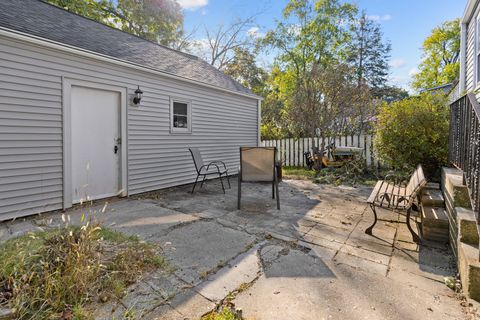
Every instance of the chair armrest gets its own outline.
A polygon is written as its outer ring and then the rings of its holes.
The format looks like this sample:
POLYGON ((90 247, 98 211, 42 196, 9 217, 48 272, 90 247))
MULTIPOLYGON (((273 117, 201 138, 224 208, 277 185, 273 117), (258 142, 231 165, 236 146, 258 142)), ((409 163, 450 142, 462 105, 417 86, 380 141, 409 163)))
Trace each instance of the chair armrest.
POLYGON ((216 167, 219 174, 220 174, 220 170, 219 166, 214 162, 216 161, 209 163, 207 166, 206 170, 208 171, 210 167, 211 165, 212 167, 212 165, 216 167))
POLYGON ((197 173, 199 173, 199 175, 204 167, 207 171, 208 170, 207 165, 202 165, 199 169, 198 167, 197 173))
POLYGON ((211 164, 215 164, 219 163, 219 164, 223 165, 224 169, 227 170, 226 164, 222 161, 216 160, 211 162, 210 161, 209 165, 211 164))

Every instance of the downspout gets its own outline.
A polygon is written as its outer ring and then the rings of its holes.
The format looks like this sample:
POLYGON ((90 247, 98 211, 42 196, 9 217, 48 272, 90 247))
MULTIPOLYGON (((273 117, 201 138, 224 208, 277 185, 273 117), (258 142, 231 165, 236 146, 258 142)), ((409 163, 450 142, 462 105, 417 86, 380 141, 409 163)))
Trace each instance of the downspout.
POLYGON ((461 38, 460 59, 460 65, 459 86, 459 94, 461 95, 466 89, 466 59, 467 37, 467 23, 462 22, 461 25, 461 38))

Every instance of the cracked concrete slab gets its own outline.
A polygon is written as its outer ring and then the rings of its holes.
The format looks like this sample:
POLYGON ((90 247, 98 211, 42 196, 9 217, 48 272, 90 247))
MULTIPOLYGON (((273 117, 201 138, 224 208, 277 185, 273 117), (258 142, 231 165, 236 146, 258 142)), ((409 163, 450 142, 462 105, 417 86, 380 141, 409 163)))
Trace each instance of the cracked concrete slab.
MULTIPOLYGON (((214 309, 215 303, 207 299, 193 290, 185 290, 177 295, 171 300, 170 305, 177 312, 181 315, 183 320, 189 319, 193 320, 197 320, 207 313, 214 309)), ((162 316, 158 319, 164 319, 162 316)))
POLYGON ((255 236, 236 230, 224 227, 214 222, 206 221, 200 221, 198 222, 182 226, 172 230, 167 234, 162 236, 157 239, 159 243, 164 244, 164 253, 167 259, 173 263, 176 267, 175 274, 188 283, 196 285, 207 276, 209 271, 214 270, 236 256, 257 240, 255 236))
POLYGON ((218 303, 222 300, 231 292, 243 285, 252 282, 257 277, 260 271, 260 260, 257 254, 257 250, 260 250, 258 245, 235 258, 217 272, 209 277, 203 282, 195 288, 198 293, 210 300, 218 303))
MULTIPOLYGON (((330 277, 316 274, 323 268, 302 274, 295 271, 295 277, 289 277, 287 273, 278 277, 267 276, 268 271, 248 290, 239 294, 234 301, 236 306, 242 309, 244 316, 248 319, 278 319, 279 315, 284 319, 433 319, 462 319, 463 315, 455 299, 441 297, 439 302, 435 294, 417 290, 401 283, 369 273, 364 273, 346 265, 328 266, 327 274, 334 274, 330 277), (398 300, 403 296, 407 300, 398 300)), ((287 264, 277 268, 284 271, 289 269, 287 264)), ((312 265, 313 261, 303 261, 302 265, 312 265)))
POLYGON ((130 215, 126 216, 123 215, 107 216, 103 219, 103 224, 112 229, 131 235, 137 235, 142 239, 156 242, 156 239, 160 237, 173 227, 186 223, 190 223, 200 219, 196 217, 169 209, 156 206, 146 208, 136 211, 134 216, 130 215))
MULTIPOLYGON (((165 257, 176 269, 170 273, 159 270, 145 274, 139 282, 130 287, 127 295, 117 305, 111 302, 95 306, 99 319, 124 318, 127 311, 145 319, 197 319, 215 308, 217 303, 233 292, 230 297, 247 319, 313 319, 465 319, 464 309, 453 292, 443 284, 443 277, 457 272, 451 266, 452 254, 446 247, 425 243, 419 246, 412 242, 403 215, 379 209, 380 220, 373 230, 374 237, 363 232, 373 222, 373 216, 365 202, 371 188, 338 187, 314 184, 308 181, 286 180, 280 184, 281 210, 276 210, 275 203, 271 198, 271 185, 245 184, 241 210, 236 209, 236 182, 232 180, 232 187, 224 196, 217 181, 209 181, 207 185, 193 194, 189 193, 191 186, 178 187, 119 200, 98 201, 91 205, 66 211, 64 217, 70 218, 70 224, 79 224, 82 213, 86 213, 87 217, 95 215, 104 225, 158 244, 162 247, 165 257)), ((58 212, 0 224, 0 241, 30 231, 61 226, 63 222, 58 212)))
POLYGON ((366 272, 373 273, 383 277, 387 275, 388 265, 383 264, 375 262, 353 255, 342 252, 337 252, 333 260, 337 266, 341 264, 349 266, 356 269, 356 270, 360 270, 366 272))

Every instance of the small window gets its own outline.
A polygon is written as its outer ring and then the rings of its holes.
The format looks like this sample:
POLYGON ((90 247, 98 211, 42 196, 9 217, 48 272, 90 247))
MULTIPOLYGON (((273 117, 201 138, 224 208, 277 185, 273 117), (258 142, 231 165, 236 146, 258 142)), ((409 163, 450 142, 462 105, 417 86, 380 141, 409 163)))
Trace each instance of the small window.
POLYGON ((187 133, 191 132, 191 106, 190 102, 171 99, 171 132, 180 132, 187 133))

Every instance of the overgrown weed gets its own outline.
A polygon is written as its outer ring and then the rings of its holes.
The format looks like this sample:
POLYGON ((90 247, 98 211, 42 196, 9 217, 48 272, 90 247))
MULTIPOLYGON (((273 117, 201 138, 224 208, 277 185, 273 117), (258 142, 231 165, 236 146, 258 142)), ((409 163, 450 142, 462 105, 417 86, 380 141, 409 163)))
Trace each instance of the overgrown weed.
POLYGON ((105 302, 113 298, 121 298, 125 293, 125 288, 138 280, 144 272, 158 268, 169 268, 160 252, 160 248, 141 241, 136 237, 100 227, 97 223, 88 222, 81 227, 67 227, 49 231, 30 233, 7 241, 0 245, 0 303, 13 309, 17 319, 92 319, 93 316, 88 309, 88 304, 92 302, 105 302))

